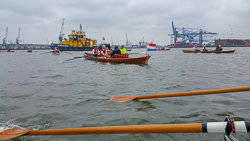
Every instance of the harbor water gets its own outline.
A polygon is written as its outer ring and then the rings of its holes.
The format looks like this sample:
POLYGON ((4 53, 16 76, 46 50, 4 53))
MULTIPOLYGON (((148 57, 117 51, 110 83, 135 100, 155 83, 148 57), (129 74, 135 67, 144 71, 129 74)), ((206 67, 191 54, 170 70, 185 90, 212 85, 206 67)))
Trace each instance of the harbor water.
MULTIPOLYGON (((172 49, 168 51, 164 51, 148 52, 152 56, 149 61, 149 65, 119 64, 101 63, 82 58, 84 52, 63 52, 59 55, 53 55, 47 50, 36 50, 31 53, 27 53, 27 51, 18 50, 13 53, 0 53, 0 62, 1 66, 0 73, 0 123, 13 124, 30 130, 43 129, 77 128, 84 127, 131 125, 158 124, 177 123, 196 123, 212 121, 224 121, 226 116, 232 116, 236 120, 250 121, 250 92, 245 92, 211 95, 154 99, 148 99, 123 103, 114 102, 109 100, 112 96, 133 96, 170 93, 244 86, 250 86, 250 48, 234 48, 237 51, 233 54, 204 54, 182 53, 182 49, 172 49)), ((67 141, 71 140, 78 141, 95 141, 99 140, 104 141, 116 140, 123 141, 151 141, 192 140, 194 141, 207 140, 219 141, 223 140, 223 134, 205 134, 200 133, 196 134, 124 134, 100 135, 46 136, 20 137, 14 141, 67 141)), ((131 56, 141 56, 145 55, 145 49, 135 49, 131 51, 131 56)), ((249 134, 237 134, 236 137, 240 140, 250 140, 249 134)), ((233 48, 224 48, 224 50, 229 50, 233 48)))

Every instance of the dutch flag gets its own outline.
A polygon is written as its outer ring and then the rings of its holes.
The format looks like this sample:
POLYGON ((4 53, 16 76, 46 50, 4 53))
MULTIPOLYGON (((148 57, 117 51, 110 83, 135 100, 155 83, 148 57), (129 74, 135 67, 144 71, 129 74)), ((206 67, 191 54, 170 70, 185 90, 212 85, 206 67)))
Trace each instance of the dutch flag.
POLYGON ((156 44, 150 43, 148 44, 147 45, 147 51, 156 51, 156 44))

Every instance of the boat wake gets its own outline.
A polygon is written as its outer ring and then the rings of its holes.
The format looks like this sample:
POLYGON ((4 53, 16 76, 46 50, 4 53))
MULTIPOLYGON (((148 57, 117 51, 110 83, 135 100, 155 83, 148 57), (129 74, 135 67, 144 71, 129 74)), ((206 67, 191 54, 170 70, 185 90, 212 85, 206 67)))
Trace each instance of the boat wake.
POLYGON ((0 133, 8 129, 26 129, 22 127, 14 124, 13 121, 14 120, 10 120, 5 123, 0 123, 0 133))

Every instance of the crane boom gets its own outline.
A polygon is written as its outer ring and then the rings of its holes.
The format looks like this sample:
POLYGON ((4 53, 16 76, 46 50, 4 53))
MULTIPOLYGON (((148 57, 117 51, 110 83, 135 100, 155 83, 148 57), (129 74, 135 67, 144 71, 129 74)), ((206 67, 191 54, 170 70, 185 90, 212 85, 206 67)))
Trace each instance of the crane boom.
POLYGON ((3 45, 6 45, 7 43, 8 31, 8 27, 6 27, 5 37, 3 39, 3 45))
POLYGON ((20 40, 21 28, 19 26, 18 31, 18 35, 16 39, 16 44, 20 44, 20 40))
POLYGON ((170 35, 172 39, 172 43, 174 47, 192 47, 194 43, 195 44, 200 43, 197 45, 202 46, 204 41, 208 42, 208 38, 206 41, 205 37, 206 38, 217 35, 217 33, 215 33, 203 30, 204 29, 192 28, 183 28, 185 27, 179 28, 175 27, 173 21, 172 22, 172 34, 170 34, 170 35), (177 41, 178 39, 178 43, 177 41))

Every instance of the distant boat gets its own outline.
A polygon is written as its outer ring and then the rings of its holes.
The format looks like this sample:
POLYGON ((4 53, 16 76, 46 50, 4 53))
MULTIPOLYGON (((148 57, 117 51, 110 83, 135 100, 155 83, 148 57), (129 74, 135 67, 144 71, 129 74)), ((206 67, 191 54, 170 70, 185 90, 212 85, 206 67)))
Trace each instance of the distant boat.
POLYGON ((157 48, 157 51, 166 51, 170 50, 170 48, 157 48))
POLYGON ((58 54, 61 52, 58 50, 52 50, 51 53, 58 54))
POLYGON ((202 51, 188 50, 182 50, 184 54, 185 53, 234 53, 235 51, 236 50, 222 51, 202 51))

